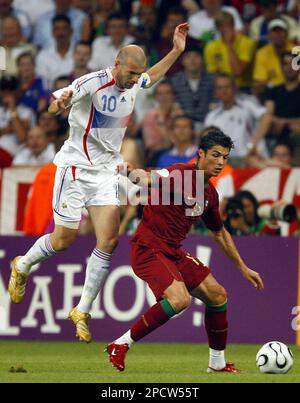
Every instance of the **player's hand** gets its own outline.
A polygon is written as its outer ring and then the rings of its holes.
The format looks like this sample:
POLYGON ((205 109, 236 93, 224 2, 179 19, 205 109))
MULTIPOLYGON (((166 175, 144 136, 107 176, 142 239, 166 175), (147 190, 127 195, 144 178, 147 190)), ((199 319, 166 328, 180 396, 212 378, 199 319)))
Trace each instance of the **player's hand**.
POLYGON ((256 272, 247 267, 242 271, 243 276, 258 290, 263 290, 264 288, 264 284, 259 274, 259 273, 256 272))
POLYGON ((183 52, 185 48, 186 44, 186 39, 188 32, 189 27, 187 23, 183 23, 183 24, 178 25, 175 29, 173 37, 173 49, 177 50, 175 51, 183 52))
POLYGON ((64 109, 68 108, 69 105, 71 101, 72 95, 73 97, 73 91, 71 90, 67 90, 69 91, 64 91, 58 100, 57 99, 57 104, 60 109, 64 109))

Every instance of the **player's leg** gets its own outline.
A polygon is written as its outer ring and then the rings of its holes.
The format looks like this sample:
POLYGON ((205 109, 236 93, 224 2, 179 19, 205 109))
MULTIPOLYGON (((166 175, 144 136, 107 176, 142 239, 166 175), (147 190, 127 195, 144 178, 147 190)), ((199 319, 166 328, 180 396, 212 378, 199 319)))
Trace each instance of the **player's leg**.
POLYGON ((49 258, 54 254, 68 248, 75 240, 77 233, 77 229, 67 228, 60 225, 56 225, 53 233, 44 235, 37 240, 24 256, 19 256, 14 259, 11 264, 11 274, 8 287, 8 290, 12 301, 16 303, 22 302, 25 294, 25 289, 30 270, 32 266, 49 258))
POLYGON ((209 368, 212 370, 222 370, 226 367, 225 354, 228 330, 227 311, 227 296, 226 291, 216 280, 210 273, 196 288, 191 291, 191 295, 199 299, 205 303, 205 326, 208 337, 209 345, 209 368))
POLYGON ((225 356, 225 352, 227 341, 228 328, 227 313, 227 293, 223 286, 222 287, 210 273, 198 286, 191 291, 191 295, 203 301, 206 305, 205 314, 205 326, 209 342, 209 359, 208 372, 239 372, 232 363, 226 363, 225 356))
POLYGON ((71 166, 64 168, 57 168, 53 196, 53 204, 55 228, 53 233, 44 235, 37 240, 24 256, 16 257, 12 262, 12 269, 9 284, 9 291, 12 301, 19 304, 23 299, 25 292, 25 288, 29 273, 32 266, 49 258, 55 253, 66 249, 72 244, 76 237, 77 231, 81 217, 82 200, 80 192, 76 185, 71 172, 71 166))
POLYGON ((80 300, 77 306, 71 310, 69 317, 73 322, 76 327, 76 335, 81 341, 90 342, 92 338, 89 327, 90 314, 89 313, 92 307, 92 303, 96 298, 104 283, 108 275, 112 254, 118 242, 118 235, 120 218, 119 215, 119 207, 115 205, 107 206, 89 206, 88 209, 90 217, 94 227, 97 241, 96 246, 88 260, 84 285, 80 300))
POLYGON ((80 301, 77 307, 81 312, 89 313, 92 307, 92 304, 102 287, 109 272, 110 263, 112 254, 118 243, 118 234, 120 218, 118 206, 90 206, 88 209, 95 231, 97 242, 87 264, 86 275, 84 286, 80 301))
POLYGON ((117 339, 107 347, 107 351, 110 357, 110 361, 118 370, 122 371, 126 368, 124 362, 126 353, 133 343, 138 341, 164 324, 171 318, 183 310, 190 304, 191 298, 184 284, 175 264, 160 253, 155 253, 150 249, 137 246, 134 246, 132 253, 132 265, 136 275, 148 283, 158 302, 154 305, 141 316, 127 332, 117 339))
POLYGON ((87 265, 85 281, 79 304, 70 312, 69 317, 76 326, 76 334, 81 341, 91 342, 91 334, 89 328, 90 311, 93 303, 104 283, 109 271, 112 254, 118 242, 118 236, 120 219, 119 215, 118 176, 117 170, 104 168, 100 171, 93 172, 87 172, 79 170, 77 174, 77 180, 84 196, 85 204, 88 210, 95 232, 97 240, 94 250, 92 252, 87 265))

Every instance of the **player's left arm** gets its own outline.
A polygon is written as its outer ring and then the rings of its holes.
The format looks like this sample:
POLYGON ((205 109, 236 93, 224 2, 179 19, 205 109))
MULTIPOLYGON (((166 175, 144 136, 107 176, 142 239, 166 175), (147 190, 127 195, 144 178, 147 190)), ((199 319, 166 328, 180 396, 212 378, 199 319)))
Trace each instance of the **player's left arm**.
POLYGON ((177 26, 174 32, 173 41, 173 48, 165 57, 152 67, 146 72, 150 78, 150 83, 146 87, 150 87, 162 78, 170 68, 175 62, 185 49, 187 33, 188 33, 188 23, 184 23, 177 26))
POLYGON ((234 263, 237 268, 246 279, 251 282, 254 287, 259 290, 261 290, 265 287, 259 273, 258 273, 250 269, 245 263, 241 257, 229 232, 223 227, 217 231, 211 231, 212 236, 221 249, 230 260, 234 263))

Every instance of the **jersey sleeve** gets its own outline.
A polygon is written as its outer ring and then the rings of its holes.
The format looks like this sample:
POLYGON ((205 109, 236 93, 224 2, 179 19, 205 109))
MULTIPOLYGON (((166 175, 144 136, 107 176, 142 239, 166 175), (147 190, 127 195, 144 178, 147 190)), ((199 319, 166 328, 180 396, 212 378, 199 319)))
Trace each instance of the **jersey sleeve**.
POLYGON ((214 188, 214 201, 212 205, 207 211, 202 214, 201 218, 208 229, 212 231, 217 231, 221 230, 223 226, 223 222, 219 211, 219 201, 217 192, 214 188))
POLYGON ((68 91, 72 90, 73 94, 70 105, 72 105, 79 101, 83 98, 88 95, 92 96, 93 92, 98 88, 99 80, 99 76, 94 73, 90 73, 86 75, 79 78, 75 80, 67 87, 60 89, 52 93, 55 99, 59 98, 63 93, 64 91, 68 91))

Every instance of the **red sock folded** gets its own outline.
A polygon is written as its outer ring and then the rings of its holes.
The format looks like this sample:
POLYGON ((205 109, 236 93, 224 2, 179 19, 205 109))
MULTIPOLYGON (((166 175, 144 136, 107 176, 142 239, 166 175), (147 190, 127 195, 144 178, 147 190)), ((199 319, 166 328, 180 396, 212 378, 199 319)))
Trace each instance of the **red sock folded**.
POLYGON ((149 309, 131 328, 131 338, 135 341, 137 341, 144 337, 151 332, 165 323, 170 319, 170 315, 168 315, 162 307, 161 303, 157 303, 149 309))
POLYGON ((209 347, 216 350, 225 350, 227 341, 228 328, 227 315, 227 311, 222 312, 218 312, 211 310, 206 309, 205 316, 205 326, 208 336, 209 343, 209 347))

